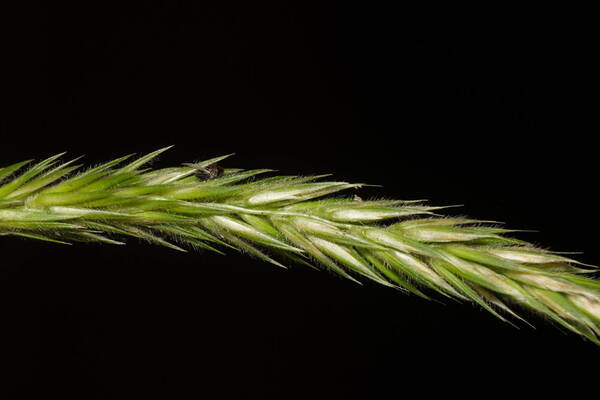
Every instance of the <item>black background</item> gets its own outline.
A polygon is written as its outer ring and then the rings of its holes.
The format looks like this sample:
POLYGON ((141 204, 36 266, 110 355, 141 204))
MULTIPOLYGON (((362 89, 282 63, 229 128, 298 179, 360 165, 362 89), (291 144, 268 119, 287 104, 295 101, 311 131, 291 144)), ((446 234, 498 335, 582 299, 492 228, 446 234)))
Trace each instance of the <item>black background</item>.
MULTIPOLYGON (((586 251, 579 259, 597 265, 596 160, 594 105, 597 90, 592 11, 571 6, 443 6, 426 1, 402 6, 388 2, 209 3, 168 1, 108 4, 104 2, 22 4, 22 9, 4 13, 3 98, 0 156, 2 165, 65 151, 94 163, 132 152, 146 152, 170 144, 176 145, 155 164, 163 166, 237 152, 226 165, 247 168, 274 168, 285 174, 333 173, 340 179, 384 185, 363 191, 361 195, 430 200, 435 204, 464 204, 450 212, 506 222, 509 227, 538 230, 517 236, 560 251, 586 251)), ((536 328, 514 329, 470 305, 432 303, 368 283, 362 287, 297 265, 286 271, 240 255, 184 254, 131 241, 126 248, 95 245, 64 247, 15 239, 1 239, 0 316, 4 398, 24 398, 34 392, 77 398, 238 398, 289 397, 321 398, 398 398, 415 389, 420 394, 538 394, 545 390, 569 389, 573 397, 597 375, 597 369, 583 366, 598 357, 598 348, 529 314, 536 328)))

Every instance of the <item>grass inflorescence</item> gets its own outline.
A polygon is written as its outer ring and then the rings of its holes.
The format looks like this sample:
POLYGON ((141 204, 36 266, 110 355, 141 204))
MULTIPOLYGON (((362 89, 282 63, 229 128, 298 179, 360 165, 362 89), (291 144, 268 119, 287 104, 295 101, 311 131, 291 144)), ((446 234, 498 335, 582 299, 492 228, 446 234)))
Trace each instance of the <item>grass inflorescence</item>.
POLYGON ((523 308, 542 314, 559 325, 600 345, 600 282, 591 277, 596 270, 564 256, 508 236, 512 231, 490 222, 458 217, 442 217, 438 213, 442 207, 429 206, 420 201, 364 200, 358 197, 331 197, 342 191, 363 185, 322 179, 327 176, 261 176, 271 170, 264 169, 246 170, 220 167, 226 155, 197 163, 161 169, 147 168, 147 163, 168 148, 137 158, 125 156, 85 170, 74 161, 60 162, 61 154, 31 165, 30 159, 0 169, 0 236, 17 236, 60 243, 95 242, 122 244, 125 237, 133 237, 181 251, 187 247, 205 249, 221 253, 231 247, 281 267, 287 262, 299 263, 327 270, 353 281, 369 280, 429 299, 433 294, 476 303, 502 320, 518 318, 518 309, 523 308))

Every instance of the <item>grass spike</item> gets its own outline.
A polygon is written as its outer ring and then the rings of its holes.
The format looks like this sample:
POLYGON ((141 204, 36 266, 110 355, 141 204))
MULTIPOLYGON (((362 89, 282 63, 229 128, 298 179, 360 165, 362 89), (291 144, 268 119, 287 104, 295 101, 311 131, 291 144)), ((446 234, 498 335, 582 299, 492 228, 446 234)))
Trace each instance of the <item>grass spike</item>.
POLYGON ((122 245, 121 238, 132 237, 179 251, 186 251, 186 247, 205 249, 222 253, 228 249, 236 249, 283 268, 282 260, 325 270, 358 283, 370 281, 436 301, 432 293, 477 304, 502 320, 521 319, 515 311, 520 308, 537 313, 600 346, 600 281, 593 277, 597 269, 581 269, 578 260, 543 249, 509 235, 519 231, 501 228, 498 222, 437 215, 438 211, 449 207, 429 206, 421 200, 366 200, 342 193, 367 185, 321 180, 329 175, 254 177, 273 170, 262 169, 246 170, 228 167, 209 168, 227 159, 231 154, 189 164, 159 169, 143 166, 171 147, 166 147, 130 161, 130 154, 82 171, 72 161, 60 163, 61 153, 29 166, 30 159, 0 168, 0 236, 3 241, 12 236, 63 244, 74 242, 93 242, 122 245))

